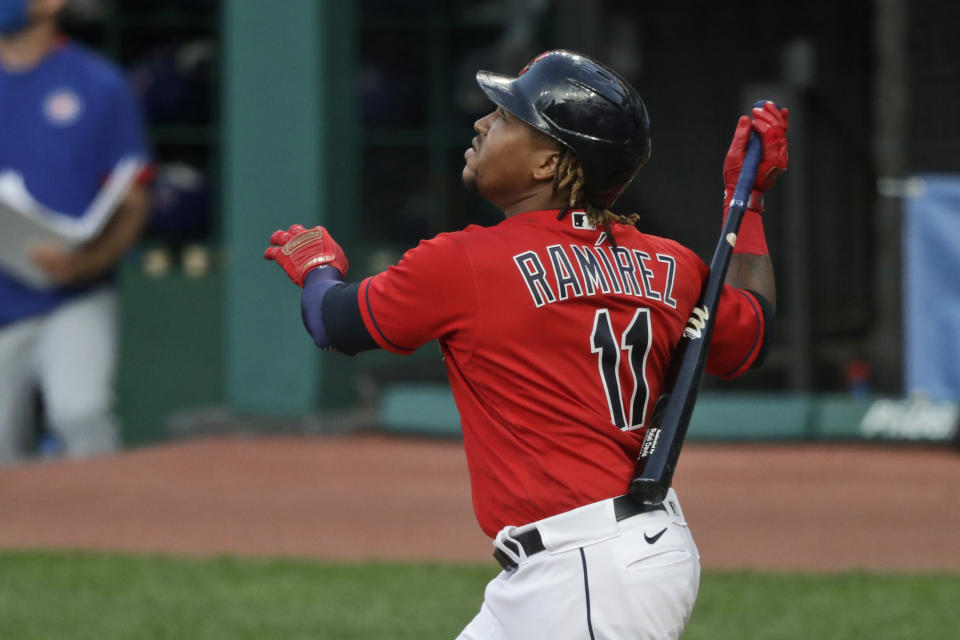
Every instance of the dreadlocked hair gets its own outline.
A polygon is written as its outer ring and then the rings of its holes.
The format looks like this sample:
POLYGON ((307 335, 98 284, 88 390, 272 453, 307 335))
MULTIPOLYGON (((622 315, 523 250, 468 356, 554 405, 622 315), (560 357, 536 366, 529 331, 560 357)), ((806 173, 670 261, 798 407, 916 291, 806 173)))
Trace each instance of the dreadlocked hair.
POLYGON ((624 215, 617 214, 605 208, 597 206, 584 199, 585 180, 583 170, 573 151, 563 147, 560 153, 556 172, 554 176, 553 185, 554 194, 569 188, 569 202, 568 207, 560 212, 557 219, 562 219, 571 209, 580 208, 584 210, 589 221, 596 226, 603 226, 612 244, 616 247, 616 241, 612 231, 613 221, 634 226, 641 216, 635 213, 624 215))

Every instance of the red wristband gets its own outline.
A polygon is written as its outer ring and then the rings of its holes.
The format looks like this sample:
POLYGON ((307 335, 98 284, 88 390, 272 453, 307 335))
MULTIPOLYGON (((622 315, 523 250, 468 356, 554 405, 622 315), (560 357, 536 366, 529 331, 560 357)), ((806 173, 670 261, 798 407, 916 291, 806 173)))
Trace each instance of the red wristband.
MULTIPOLYGON (((754 188, 750 194, 733 251, 734 254, 769 255, 763 227, 762 214, 764 210, 764 192, 754 188)), ((732 188, 724 192, 724 209, 723 223, 726 223, 732 196, 732 188)))
MULTIPOLYGON (((769 255, 769 252, 765 237, 762 216, 759 211, 749 209, 744 212, 733 253, 736 254, 769 255)), ((727 214, 725 211, 724 218, 725 223, 727 214)))

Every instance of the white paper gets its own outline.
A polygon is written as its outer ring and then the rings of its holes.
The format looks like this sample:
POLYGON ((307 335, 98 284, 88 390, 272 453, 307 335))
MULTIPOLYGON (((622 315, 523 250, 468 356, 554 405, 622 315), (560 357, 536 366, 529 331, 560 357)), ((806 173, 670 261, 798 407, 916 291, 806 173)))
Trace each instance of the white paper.
POLYGON ((54 286, 48 276, 30 257, 30 249, 43 243, 66 249, 74 248, 97 236, 104 228, 134 181, 143 165, 139 158, 129 157, 119 162, 84 214, 78 218, 54 211, 39 203, 27 190, 22 175, 10 170, 0 172, 0 267, 11 276, 34 288, 45 289, 54 286))

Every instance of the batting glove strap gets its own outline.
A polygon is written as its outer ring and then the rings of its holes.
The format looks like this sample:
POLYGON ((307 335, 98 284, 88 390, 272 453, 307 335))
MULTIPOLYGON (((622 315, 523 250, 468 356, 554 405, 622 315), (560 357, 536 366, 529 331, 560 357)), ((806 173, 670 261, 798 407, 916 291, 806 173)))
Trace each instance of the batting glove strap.
MULTIPOLYGON (((755 211, 762 214, 765 210, 764 192, 755 188, 751 193, 747 201, 746 209, 755 211)), ((733 193, 732 189, 725 189, 723 194, 724 208, 724 220, 725 220, 732 198, 733 193)))

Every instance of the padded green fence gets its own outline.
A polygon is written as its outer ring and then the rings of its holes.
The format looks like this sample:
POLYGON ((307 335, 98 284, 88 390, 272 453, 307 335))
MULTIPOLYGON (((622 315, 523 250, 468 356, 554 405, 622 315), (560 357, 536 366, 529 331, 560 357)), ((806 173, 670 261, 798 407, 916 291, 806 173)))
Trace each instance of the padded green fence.
POLYGON ((222 404, 224 400, 224 364, 222 273, 214 269, 198 277, 191 277, 175 266, 166 274, 150 276, 132 260, 120 271, 120 313, 122 325, 118 379, 118 412, 123 424, 124 443, 135 444, 162 439, 166 434, 166 421, 172 413, 222 404))
MULTIPOLYGON (((701 393, 688 432, 688 440, 719 441, 796 441, 892 439, 896 440, 945 441, 955 437, 960 411, 956 403, 936 403, 918 399, 868 397, 859 398, 838 394, 751 393, 701 393)), ((394 384, 382 390, 377 415, 378 425, 389 432, 459 436, 459 416, 449 389, 439 384, 394 384)))

